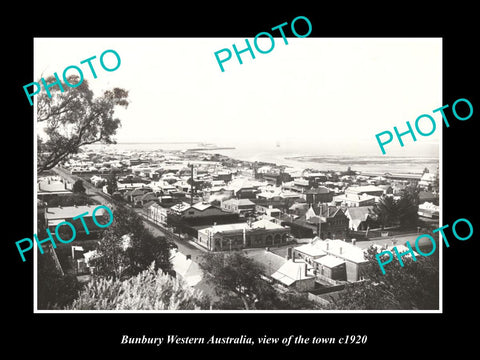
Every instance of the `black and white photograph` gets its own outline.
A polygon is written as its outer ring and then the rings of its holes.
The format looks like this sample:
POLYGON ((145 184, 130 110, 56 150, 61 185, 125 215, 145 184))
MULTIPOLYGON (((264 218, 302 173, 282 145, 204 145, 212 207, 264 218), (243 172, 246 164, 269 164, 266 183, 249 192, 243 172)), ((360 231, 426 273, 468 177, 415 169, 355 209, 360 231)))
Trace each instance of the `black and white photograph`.
POLYGON ((442 43, 440 38, 301 38, 293 36, 286 38, 258 38, 258 49, 274 48, 268 55, 259 53, 254 45, 241 38, 164 39, 160 38, 35 38, 35 69, 41 91, 34 96, 37 118, 37 238, 48 238, 47 229, 61 239, 45 242, 37 253, 37 310, 246 311, 440 310, 438 236, 415 239, 440 227, 440 158, 442 114, 431 111, 442 106, 442 43), (239 58, 224 62, 222 72, 212 52, 235 44, 239 58), (112 224, 104 229, 93 224, 93 209, 100 204, 112 210, 101 209, 106 224, 112 215, 112 224), (414 120, 429 112, 434 122, 427 117, 414 120))
POLYGON ((267 11, 240 5, 209 10, 207 5, 187 6, 178 13, 153 3, 150 8, 121 5, 106 12, 87 6, 71 11, 50 4, 42 10, 32 8, 10 15, 19 22, 17 31, 6 31, 11 57, 5 96, 8 112, 4 134, 5 252, 6 263, 4 298, 14 305, 6 322, 8 346, 19 350, 27 344, 53 358, 82 354, 94 357, 216 355, 283 356, 386 356, 395 352, 420 357, 434 349, 470 349, 476 332, 465 325, 474 314, 478 216, 475 207, 478 99, 472 8, 458 4, 447 10, 402 6, 379 8, 369 4, 292 7, 267 11))

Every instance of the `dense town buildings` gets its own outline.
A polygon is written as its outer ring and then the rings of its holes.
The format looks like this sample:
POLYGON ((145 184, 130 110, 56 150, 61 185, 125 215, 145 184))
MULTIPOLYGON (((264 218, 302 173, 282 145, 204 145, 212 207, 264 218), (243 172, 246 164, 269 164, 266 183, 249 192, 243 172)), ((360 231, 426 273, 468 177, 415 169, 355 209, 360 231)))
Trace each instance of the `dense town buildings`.
MULTIPOLYGON (((343 172, 296 169, 268 164, 235 160, 224 156, 193 151, 111 151, 107 149, 101 152, 85 151, 75 155, 62 164, 62 168, 74 175, 78 175, 105 195, 130 207, 178 241, 187 241, 203 252, 225 252, 241 250, 264 266, 266 277, 279 285, 299 291, 312 291, 320 285, 325 287, 363 280, 361 272, 366 261, 363 249, 357 246, 356 241, 368 238, 368 232, 380 227, 374 211, 375 204, 384 196, 399 198, 410 184, 420 188, 418 216, 426 221, 438 221, 438 191, 435 187, 435 176, 431 174, 358 173, 349 169, 343 172), (113 182, 114 192, 110 191, 113 182)), ((171 254, 175 272, 193 286, 201 282, 201 271, 192 255, 176 252, 171 254)), ((61 178, 43 177, 38 180, 38 198, 45 202, 53 197, 71 194, 72 184, 61 178)), ((80 207, 72 209, 52 208, 44 204, 44 215, 48 228, 83 211, 80 207)), ((93 253, 85 251, 85 257, 79 256, 72 249, 72 259, 86 264, 93 253)))

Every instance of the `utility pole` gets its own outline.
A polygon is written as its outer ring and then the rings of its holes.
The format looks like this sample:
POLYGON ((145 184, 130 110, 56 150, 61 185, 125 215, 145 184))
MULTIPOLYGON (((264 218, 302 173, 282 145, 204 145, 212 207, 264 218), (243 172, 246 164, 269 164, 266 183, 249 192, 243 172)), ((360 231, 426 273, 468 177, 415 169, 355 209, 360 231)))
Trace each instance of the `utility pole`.
POLYGON ((193 203, 193 199, 194 183, 193 168, 193 164, 189 164, 189 165, 191 168, 191 199, 190 204, 192 207, 193 203))

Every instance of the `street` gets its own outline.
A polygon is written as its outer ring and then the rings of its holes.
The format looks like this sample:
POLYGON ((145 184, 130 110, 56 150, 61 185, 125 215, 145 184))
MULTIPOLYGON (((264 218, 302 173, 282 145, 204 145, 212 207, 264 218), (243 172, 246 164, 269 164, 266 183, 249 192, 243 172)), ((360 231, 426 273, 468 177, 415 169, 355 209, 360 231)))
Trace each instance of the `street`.
MULTIPOLYGON (((178 251, 185 255, 191 255, 192 260, 199 261, 201 255, 205 253, 204 251, 190 244, 185 240, 180 240, 164 231, 158 226, 153 224, 149 221, 144 219, 143 222, 144 226, 156 236, 164 236, 169 240, 175 243, 178 249, 178 251)), ((64 179, 73 183, 74 182, 79 179, 83 180, 84 187, 86 188, 86 194, 93 199, 101 204, 108 206, 113 209, 114 207, 112 203, 108 199, 109 195, 103 193, 102 190, 95 187, 80 177, 72 175, 63 169, 55 167, 53 171, 64 179)), ((141 211, 137 211, 134 209, 140 216, 142 216, 141 211)))
POLYGON ((192 259, 196 262, 200 262, 201 258, 201 255, 205 254, 205 251, 201 250, 198 248, 192 245, 185 240, 178 240, 174 238, 168 236, 156 226, 152 224, 148 221, 144 220, 144 224, 146 228, 150 230, 155 236, 166 236, 169 240, 174 242, 178 246, 178 251, 185 255, 191 255, 192 259))

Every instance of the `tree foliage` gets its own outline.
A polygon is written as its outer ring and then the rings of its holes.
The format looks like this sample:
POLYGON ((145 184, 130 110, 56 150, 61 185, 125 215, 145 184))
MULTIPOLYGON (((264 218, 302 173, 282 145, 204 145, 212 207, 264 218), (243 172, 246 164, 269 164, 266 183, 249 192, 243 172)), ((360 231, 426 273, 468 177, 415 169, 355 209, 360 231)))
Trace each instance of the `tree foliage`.
POLYGON ((435 174, 434 180, 432 185, 432 189, 431 189, 434 193, 439 194, 439 167, 437 167, 435 174))
POLYGON ((73 184, 72 189, 73 193, 76 194, 84 194, 86 193, 86 189, 83 184, 83 181, 79 179, 73 184))
POLYGON ((153 262, 148 268, 135 276, 125 280, 102 277, 96 277, 89 282, 70 306, 66 306, 65 309, 70 310, 195 310, 208 309, 208 302, 201 292, 190 287, 183 281, 163 273, 160 269, 156 270, 153 262))
MULTIPOLYGON (((52 252, 56 251, 51 246, 43 245, 44 250, 44 254, 37 253, 37 308, 43 310, 47 310, 65 306, 73 301, 77 295, 81 287, 74 275, 62 275, 56 266, 52 252)), ((39 239, 44 239, 49 236, 46 231, 46 224, 45 217, 37 212, 37 235, 39 239)))
POLYGON ((273 286, 262 278, 263 268, 260 264, 249 258, 239 251, 228 253, 209 253, 204 256, 204 260, 200 264, 204 274, 204 278, 215 286, 216 293, 221 298, 213 306, 220 309, 268 310, 281 309, 312 309, 316 308, 316 304, 308 299, 305 294, 300 294, 294 291, 280 292, 273 286))
POLYGON ((47 200, 48 207, 55 207, 60 206, 64 207, 73 206, 94 205, 96 204, 95 200, 94 200, 87 195, 82 193, 72 193, 74 194, 52 196, 47 200))
POLYGON ((61 275, 56 268, 53 260, 51 256, 50 251, 46 251, 43 255, 39 254, 38 256, 37 269, 37 305, 38 309, 47 310, 65 306, 72 303, 81 287, 74 275, 61 275))
POLYGON ((396 199, 392 196, 388 195, 381 196, 375 205, 373 211, 382 228, 399 224, 400 226, 405 228, 417 226, 418 216, 419 194, 419 188, 415 186, 407 186, 404 190, 400 198, 396 199))
POLYGON ((415 261, 410 258, 403 257, 404 267, 400 266, 399 262, 395 259, 385 268, 385 276, 381 271, 375 256, 377 252, 372 246, 368 251, 369 264, 365 267, 363 275, 367 280, 347 285, 345 290, 333 302, 332 309, 345 310, 434 310, 439 308, 439 268, 437 252, 429 257, 417 256, 415 261))
POLYGON ((382 227, 382 229, 387 226, 393 225, 397 219, 398 215, 397 206, 395 199, 391 196, 381 196, 378 201, 374 206, 373 211, 375 214, 382 227))
POLYGON ((227 254, 223 253, 209 253, 204 256, 204 260, 200 264, 206 280, 216 285, 216 292, 222 297, 228 299, 233 294, 242 301, 244 308, 247 310, 255 308, 255 304, 264 287, 264 282, 260 277, 262 269, 260 265, 256 263, 251 259, 245 256, 240 251, 227 254))
POLYGON ((134 211, 122 206, 117 206, 113 211, 114 219, 113 223, 104 233, 96 248, 100 256, 93 261, 97 273, 104 276, 110 276, 116 279, 124 279, 133 276, 146 269, 153 261, 157 267, 165 271, 171 270, 170 255, 170 246, 165 237, 155 236, 143 225, 142 218, 134 211))
POLYGON ((116 192, 118 191, 118 177, 115 172, 112 171, 107 178, 106 185, 108 194, 112 195, 116 192))
POLYGON ((418 220, 419 188, 412 186, 408 186, 404 191, 397 203, 398 219, 401 227, 412 227, 417 225, 418 220))
MULTIPOLYGON (((98 142, 107 143, 114 143, 113 137, 120 125, 120 120, 114 117, 114 110, 119 106, 127 108, 128 104, 128 93, 125 89, 116 88, 104 92, 101 96, 95 97, 85 78, 78 87, 71 87, 62 82, 63 93, 57 85, 50 87, 51 99, 45 91, 37 95, 37 121, 44 131, 46 139, 38 137, 37 168, 38 173, 52 168, 59 163, 67 159, 69 155, 77 153, 82 145, 92 144, 98 142)), ((78 84, 79 76, 73 75, 66 79, 71 84, 78 84)), ((47 84, 55 83, 56 79, 52 76, 46 79, 47 84)))

